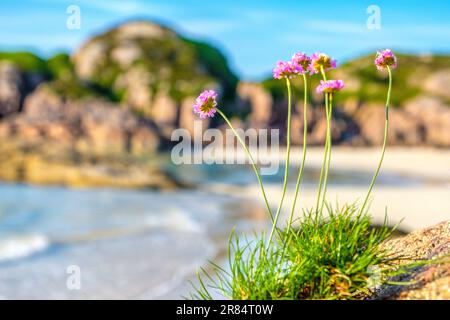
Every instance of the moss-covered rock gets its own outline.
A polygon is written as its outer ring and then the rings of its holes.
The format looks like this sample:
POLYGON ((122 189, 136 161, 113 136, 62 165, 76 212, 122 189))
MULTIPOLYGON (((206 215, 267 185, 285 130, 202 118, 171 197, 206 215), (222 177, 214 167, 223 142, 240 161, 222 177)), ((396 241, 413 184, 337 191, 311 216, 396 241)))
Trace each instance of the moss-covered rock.
POLYGON ((181 37, 172 30, 160 25, 144 21, 136 21, 124 24, 94 37, 87 42, 74 54, 73 59, 77 76, 87 82, 111 93, 111 98, 131 105, 136 111, 144 116, 151 118, 156 98, 162 94, 171 98, 176 104, 180 104, 185 98, 197 95, 199 91, 207 87, 215 88, 221 91, 226 99, 234 99, 237 79, 228 66, 226 59, 220 51, 206 44, 181 37))
POLYGON ((36 141, 32 142, 16 139, 0 139, 0 161, 2 165, 0 171, 0 180, 6 181, 21 182, 44 185, 59 185, 75 187, 100 187, 135 188, 168 189, 178 188, 182 185, 172 176, 163 170, 160 165, 158 159, 150 157, 137 157, 130 155, 113 155, 97 154, 77 151, 65 145, 43 141, 36 141))
POLYGON ((48 75, 48 71, 47 64, 45 60, 32 53, 28 52, 24 52, 18 51, 20 52, 0 52, 0 61, 8 61, 16 65, 22 72, 31 73, 37 73, 41 74, 48 75))
MULTIPOLYGON (((369 103, 378 104, 384 104, 386 99, 387 81, 387 73, 378 71, 374 65, 375 54, 370 54, 338 65, 338 68, 329 72, 329 78, 339 79, 343 79, 346 85, 345 89, 340 92, 336 97, 336 105, 344 105, 350 101, 357 104, 369 103)), ((398 67, 393 73, 394 77, 393 86, 393 93, 391 100, 393 107, 403 107, 407 101, 430 91, 434 91, 432 87, 432 81, 437 73, 444 71, 450 67, 450 56, 438 55, 433 55, 421 56, 405 54, 397 54, 398 60, 398 67)), ((261 83, 273 96, 275 100, 283 99, 286 95, 285 82, 268 78, 261 83)), ((299 97, 303 96, 302 87, 303 89, 302 79, 300 78, 293 81, 293 91, 299 97)), ((321 78, 321 75, 315 75, 310 78, 310 88, 313 89, 318 85, 321 78)), ((443 96, 445 92, 441 94, 445 100, 449 102, 448 98, 443 96)), ((320 101, 322 96, 318 96, 319 100, 315 98, 316 102, 320 101)))
POLYGON ((425 262, 421 267, 420 263, 407 274, 403 274, 392 280, 398 282, 403 282, 410 285, 385 286, 379 289, 375 296, 376 299, 420 300, 450 300, 450 221, 444 221, 436 225, 420 230, 415 231, 403 237, 395 238, 386 242, 383 247, 395 254, 400 255, 405 258, 399 263, 410 263, 411 260, 425 262))

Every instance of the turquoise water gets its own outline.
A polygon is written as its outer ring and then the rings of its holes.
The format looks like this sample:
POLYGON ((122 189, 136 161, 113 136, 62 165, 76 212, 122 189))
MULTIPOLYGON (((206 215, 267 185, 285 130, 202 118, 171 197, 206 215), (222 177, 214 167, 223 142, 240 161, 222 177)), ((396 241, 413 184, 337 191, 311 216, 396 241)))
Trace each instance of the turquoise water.
POLYGON ((228 207, 236 206, 237 198, 220 196, 201 191, 176 191, 172 192, 134 191, 107 189, 91 189, 79 190, 55 187, 41 187, 11 184, 0 184, 0 298, 157 298, 173 291, 184 282, 187 275, 203 264, 205 260, 214 258, 221 251, 220 247, 235 221, 226 216, 228 207), (68 278, 67 269, 71 265, 80 266, 82 278, 82 290, 67 290, 66 283, 68 278))
MULTIPOLYGON (((249 216, 250 206, 238 198, 208 191, 208 184, 247 185, 255 181, 253 174, 247 166, 171 166, 166 168, 182 180, 204 187, 196 190, 181 190, 168 192, 107 189, 73 189, 58 187, 44 187, 15 184, 0 184, 0 298, 49 298, 53 299, 104 298, 178 298, 187 291, 186 280, 208 259, 214 259, 220 256, 231 228, 237 224, 243 232, 266 227, 265 221, 249 216), (69 289, 66 284, 70 275, 67 271, 69 266, 77 266, 81 273, 81 287, 78 291, 69 289)), ((332 172, 330 184, 366 184, 372 175, 362 172, 332 172)), ((378 183, 382 185, 412 185, 424 183, 419 180, 383 174, 378 183)), ((316 171, 307 171, 304 178, 307 184, 313 185, 318 174, 316 171)), ((267 183, 279 183, 283 177, 280 169, 280 175, 263 177, 267 183)))
MULTIPOLYGON (((243 186, 255 183, 256 179, 254 174, 250 166, 238 165, 207 165, 203 164, 193 165, 177 165, 167 164, 166 169, 177 177, 189 182, 196 184, 212 184, 217 183, 243 186)), ((330 185, 350 186, 368 186, 372 178, 373 172, 354 170, 334 170, 331 167, 328 180, 330 185)), ((381 186, 385 185, 394 186, 405 186, 420 185, 427 182, 422 179, 382 172, 377 179, 377 185, 381 186)), ((308 186, 315 186, 320 176, 320 170, 305 168, 303 175, 303 179, 302 184, 308 186)), ((280 165, 279 169, 275 175, 266 175, 262 177, 265 183, 281 184, 284 177, 284 166, 280 165)), ((297 177, 298 167, 290 167, 290 183, 295 184, 297 177)))

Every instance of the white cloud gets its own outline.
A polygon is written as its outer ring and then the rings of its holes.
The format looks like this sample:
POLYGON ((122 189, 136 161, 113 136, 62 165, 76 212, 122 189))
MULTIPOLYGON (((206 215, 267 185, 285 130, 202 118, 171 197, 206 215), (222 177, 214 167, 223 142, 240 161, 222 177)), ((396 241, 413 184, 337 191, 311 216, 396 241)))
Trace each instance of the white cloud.
POLYGON ((84 0, 78 2, 82 10, 84 6, 85 7, 108 11, 112 13, 132 15, 140 14, 147 15, 162 14, 166 15, 169 14, 173 14, 175 11, 175 7, 167 4, 160 4, 152 3, 145 1, 136 1, 130 0, 126 1, 114 0, 98 0, 94 1, 84 0))
POLYGON ((183 20, 179 21, 179 25, 181 26, 183 30, 193 33, 200 34, 205 34, 210 35, 219 34, 235 30, 239 28, 239 23, 234 21, 227 20, 209 19, 194 19, 192 20, 183 20))
POLYGON ((360 23, 352 22, 341 21, 323 20, 310 20, 303 23, 303 26, 307 29, 312 31, 329 33, 332 34, 337 34, 360 35, 365 34, 369 31, 366 26, 365 22, 360 23))

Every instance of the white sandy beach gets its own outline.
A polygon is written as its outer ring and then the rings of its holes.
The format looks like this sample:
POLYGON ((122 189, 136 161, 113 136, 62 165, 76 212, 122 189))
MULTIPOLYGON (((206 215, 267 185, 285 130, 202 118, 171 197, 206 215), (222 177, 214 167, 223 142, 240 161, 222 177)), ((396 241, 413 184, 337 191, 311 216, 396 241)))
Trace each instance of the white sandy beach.
MULTIPOLYGON (((393 225, 403 219, 400 229, 407 232, 435 224, 441 221, 450 219, 450 150, 446 150, 422 148, 391 148, 387 150, 380 174, 380 176, 391 174, 420 179, 423 183, 415 185, 381 186, 376 184, 372 194, 372 203, 370 212, 376 223, 382 223, 387 209, 389 224, 393 225)), ((332 153, 332 170, 343 170, 360 171, 372 173, 375 169, 380 155, 380 148, 366 148, 334 147, 332 153)), ((329 186, 327 196, 328 201, 335 203, 337 199, 340 204, 364 199, 370 180, 367 180, 367 186, 329 186)), ((256 184, 244 187, 228 187, 219 185, 215 186, 215 191, 235 194, 253 199, 262 199, 259 188, 256 184)), ((316 199, 316 187, 309 185, 301 187, 299 199, 297 208, 314 206, 316 199)), ((306 165, 311 168, 320 168, 323 155, 323 148, 313 148, 308 150, 306 165)), ((277 208, 281 195, 281 186, 271 184, 266 186, 269 201, 272 207, 277 208)), ((291 164, 299 164, 301 157, 301 149, 297 147, 291 151, 291 164)), ((286 194, 284 217, 293 200, 293 185, 286 194)), ((284 163, 284 150, 277 155, 273 155, 273 160, 278 159, 284 163)), ((291 173, 296 175, 298 170, 291 173)), ((299 217, 300 210, 296 210, 299 217)))

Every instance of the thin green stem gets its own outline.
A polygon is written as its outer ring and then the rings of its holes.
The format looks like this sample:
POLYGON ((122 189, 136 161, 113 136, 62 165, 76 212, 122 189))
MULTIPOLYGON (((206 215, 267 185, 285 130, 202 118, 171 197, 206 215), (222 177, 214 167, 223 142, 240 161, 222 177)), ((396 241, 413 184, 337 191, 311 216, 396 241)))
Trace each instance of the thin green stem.
POLYGON ((286 83, 288 95, 288 105, 287 126, 286 149, 285 171, 284 176, 281 199, 277 210, 274 219, 272 227, 267 245, 269 247, 273 237, 274 231, 276 230, 277 224, 282 207, 286 192, 287 186, 287 181, 289 170, 290 151, 291 141, 291 119, 292 99, 290 79, 286 78, 286 83))
POLYGON ((307 92, 308 88, 307 83, 307 79, 305 74, 303 74, 304 90, 304 94, 303 117, 304 121, 303 134, 303 147, 301 165, 299 171, 295 188, 294 198, 289 218, 288 223, 287 229, 288 231, 285 239, 283 245, 283 251, 281 257, 281 263, 283 261, 287 245, 291 237, 291 230, 296 204, 298 198, 298 194, 301 180, 305 165, 307 145, 307 132, 308 128, 307 115, 307 96, 308 98, 307 92))
MULTIPOLYGON (((321 170, 319 179, 319 183, 317 195, 316 207, 316 211, 320 210, 319 209, 320 200, 322 192, 324 175, 326 165, 328 149, 329 147, 329 142, 326 135, 325 142, 324 151, 324 155, 321 170)), ((329 95, 325 94, 325 110, 327 122, 328 123, 328 96, 329 95)), ((324 70, 322 66, 321 69, 321 73, 324 81, 328 81, 324 70)), ((327 126, 327 131, 328 129, 328 125, 327 126)))
POLYGON ((303 147, 301 164, 298 175, 295 190, 293 203, 290 214, 288 224, 288 230, 291 228, 297 200, 298 196, 299 188, 303 172, 305 165, 307 141, 307 131, 308 127, 307 118, 307 79, 305 74, 303 74, 304 88, 304 94, 303 117, 304 122, 303 127, 303 147))
POLYGON ((322 202, 320 212, 322 212, 326 199, 327 183, 330 166, 331 158, 332 139, 331 138, 331 123, 332 117, 333 101, 333 97, 332 92, 326 95, 328 95, 328 102, 327 123, 327 139, 328 143, 326 171, 325 170, 323 189, 322 202))
POLYGON ((243 148, 250 160, 253 170, 257 177, 259 184, 264 200, 267 211, 271 220, 273 221, 273 217, 263 184, 262 179, 259 173, 259 171, 252 155, 245 143, 240 136, 236 131, 229 120, 221 110, 217 109, 216 108, 217 113, 219 113, 228 125, 242 146, 243 148))
POLYGON ((392 83, 392 74, 391 70, 389 66, 387 66, 389 77, 389 83, 387 96, 385 110, 385 120, 384 137, 381 156, 376 170, 370 184, 369 189, 362 206, 358 214, 362 214, 366 206, 372 190, 378 176, 384 157, 387 144, 388 133, 389 115, 389 107, 391 95, 392 83))

